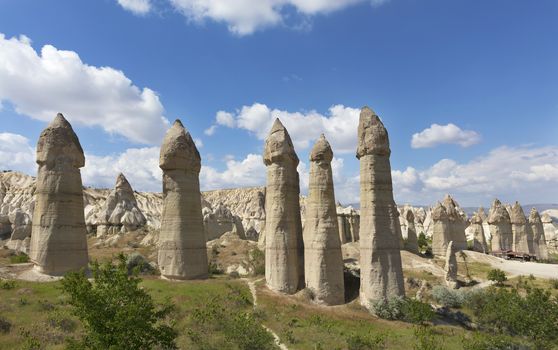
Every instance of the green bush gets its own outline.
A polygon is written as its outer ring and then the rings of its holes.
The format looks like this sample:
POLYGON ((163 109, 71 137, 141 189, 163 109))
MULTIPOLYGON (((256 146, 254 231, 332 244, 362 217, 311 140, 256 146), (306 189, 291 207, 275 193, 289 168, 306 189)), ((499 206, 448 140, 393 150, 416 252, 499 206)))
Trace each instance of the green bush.
POLYGON ((464 350, 500 350, 523 349, 528 347, 510 337, 505 335, 495 334, 488 334, 476 331, 471 334, 464 335, 461 340, 464 350))
POLYGON ((251 266, 252 274, 256 276, 261 275, 265 275, 265 253, 259 249, 255 248, 250 251, 249 256, 250 257, 249 262, 251 266))
POLYGON ((27 254, 23 253, 21 253, 16 255, 10 256, 10 263, 14 264, 25 263, 29 262, 29 258, 27 254))
POLYGON ((414 350, 442 350, 443 348, 440 341, 433 331, 431 326, 423 325, 419 325, 414 327, 413 331, 415 339, 414 350))
POLYGON ((503 285, 503 282, 507 281, 507 277, 504 271, 503 271, 499 269, 491 269, 488 273, 487 278, 492 281, 493 281, 499 286, 503 285))
POLYGON ((106 263, 101 265, 96 262, 92 264, 92 272, 93 282, 89 281, 84 272, 76 272, 67 274, 61 281, 63 291, 70 296, 68 303, 72 308, 73 313, 82 321, 85 329, 84 337, 80 340, 78 348, 93 349, 150 349, 156 347, 164 349, 176 349, 175 339, 178 333, 166 321, 167 317, 174 307, 169 303, 160 306, 156 306, 151 296, 139 286, 141 279, 137 277, 137 269, 130 277, 125 255, 119 255, 117 265, 106 263))
POLYGON ((4 280, 0 279, 0 289, 9 290, 14 289, 16 285, 16 282, 13 280, 4 280))
POLYGON ((558 279, 552 279, 551 278, 550 283, 553 289, 558 289, 558 279))
POLYGON ((382 333, 377 335, 370 336, 366 336, 355 334, 351 334, 346 337, 347 350, 375 350, 384 349, 386 346, 386 341, 387 335, 382 333))
POLYGON ((372 308, 374 313, 377 317, 389 320, 400 320, 417 324, 422 324, 431 321, 435 315, 430 305, 417 300, 403 297, 394 297, 387 300, 380 300, 372 303, 372 308))
POLYGON ((9 320, 2 316, 0 316, 0 333, 9 333, 11 329, 12 325, 10 321, 9 323, 9 320))
POLYGON ((437 285, 431 290, 431 295, 435 302, 441 305, 446 307, 459 308, 463 305, 467 297, 466 293, 459 290, 449 289, 441 285, 437 285))

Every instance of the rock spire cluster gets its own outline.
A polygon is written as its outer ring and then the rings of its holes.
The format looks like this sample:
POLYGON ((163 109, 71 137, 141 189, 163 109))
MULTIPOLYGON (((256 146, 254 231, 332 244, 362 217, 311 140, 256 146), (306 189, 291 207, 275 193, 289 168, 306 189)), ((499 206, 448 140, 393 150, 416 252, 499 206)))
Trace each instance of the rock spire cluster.
POLYGON ((489 211, 487 221, 489 225, 491 238, 491 250, 495 251, 512 250, 513 246, 513 236, 510 216, 504 205, 497 199, 495 199, 489 211))

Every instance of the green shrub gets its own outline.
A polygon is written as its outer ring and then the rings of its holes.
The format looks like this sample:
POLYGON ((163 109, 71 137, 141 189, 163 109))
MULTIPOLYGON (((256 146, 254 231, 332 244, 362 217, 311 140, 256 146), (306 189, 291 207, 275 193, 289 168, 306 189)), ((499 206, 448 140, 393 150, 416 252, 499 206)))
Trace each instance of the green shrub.
POLYGON ((0 289, 9 290, 14 289, 16 285, 16 282, 13 280, 1 280, 0 278, 0 289))
POLYGON ((443 348, 440 341, 433 331, 431 326, 423 325, 418 325, 414 327, 413 331, 415 339, 414 350, 442 350, 443 348))
POLYGON ((503 285, 503 282, 507 281, 507 277, 504 271, 503 271, 499 269, 491 269, 488 273, 487 278, 492 281, 493 281, 499 286, 503 285))
POLYGON ((551 278, 550 283, 553 289, 558 289, 558 279, 552 279, 551 278))
POLYGON ((346 337, 347 349, 350 350, 375 350, 384 349, 386 346, 386 334, 381 333, 381 334, 370 336, 366 336, 355 334, 351 334, 346 337))
POLYGON ((250 251, 249 256, 249 261, 253 275, 257 276, 260 275, 265 275, 265 253, 259 249, 255 248, 250 251))
POLYGON ((12 325, 11 322, 4 317, 2 316, 0 316, 0 333, 9 333, 11 329, 12 325))
POLYGON ((467 296, 465 292, 459 290, 449 289, 441 285, 437 285, 431 290, 431 295, 435 302, 441 305, 446 307, 459 308, 462 306, 465 301, 467 296))
POLYGON ((85 330, 84 338, 79 341, 81 348, 90 349, 148 349, 156 347, 167 349, 176 349, 175 339, 178 333, 165 322, 167 317, 174 307, 169 303, 160 306, 156 306, 151 296, 143 289, 138 286, 142 279, 137 277, 137 269, 130 277, 125 256, 121 254, 118 258, 117 266, 110 263, 100 264, 96 262, 92 264, 92 270, 93 282, 89 281, 84 272, 76 272, 67 274, 61 281, 63 292, 70 296, 68 303, 72 308, 73 313, 82 321, 85 330))
POLYGON ((23 253, 21 253, 16 255, 10 256, 10 263, 14 264, 25 263, 29 262, 29 258, 27 254, 23 253))
POLYGON ((435 315, 431 307, 427 304, 414 299, 399 297, 394 297, 387 300, 380 300, 372 303, 372 308, 374 313, 377 317, 389 320, 400 320, 417 324, 422 324, 432 320, 435 315))
POLYGON ((464 350, 502 350, 521 349, 526 348, 523 344, 506 335, 494 334, 488 334, 476 331, 471 334, 464 335, 461 341, 464 350))

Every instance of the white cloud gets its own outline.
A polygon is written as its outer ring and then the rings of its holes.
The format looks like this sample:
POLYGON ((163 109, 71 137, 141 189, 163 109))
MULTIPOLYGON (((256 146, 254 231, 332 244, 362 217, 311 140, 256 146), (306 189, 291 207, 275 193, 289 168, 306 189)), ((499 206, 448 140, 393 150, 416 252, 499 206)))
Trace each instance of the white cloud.
POLYGON ((265 185, 266 171, 261 155, 253 154, 248 154, 243 160, 239 161, 232 159, 226 160, 226 169, 221 172, 212 167, 206 166, 202 166, 200 177, 200 182, 203 190, 226 188, 231 188, 253 186, 260 186, 265 185))
POLYGON ((156 93, 148 88, 139 89, 123 72, 110 67, 97 67, 84 64, 76 52, 60 50, 50 45, 45 45, 38 54, 30 44, 29 38, 25 37, 7 39, 0 32, 0 101, 9 101, 18 113, 43 121, 51 121, 58 112, 62 112, 71 123, 99 127, 111 134, 121 135, 133 142, 149 144, 159 144, 168 126, 168 121, 162 116, 163 107, 156 93))
POLYGON ((276 109, 270 109, 266 104, 255 103, 250 106, 244 106, 234 113, 219 111, 216 116, 216 124, 228 127, 234 127, 247 130, 255 135, 258 139, 262 140, 266 138, 275 118, 279 118, 285 126, 292 138, 296 148, 305 149, 314 143, 321 133, 325 134, 333 149, 334 153, 353 153, 356 148, 356 138, 360 109, 336 105, 329 107, 329 115, 323 115, 315 111, 303 112, 292 112, 276 109))
POLYGON ((204 131, 205 134, 209 136, 213 135, 215 132, 217 128, 217 125, 213 125, 211 126, 205 130, 204 131))
POLYGON ((128 10, 137 15, 144 15, 150 12, 150 11, 152 7, 151 0, 117 0, 118 4, 125 9, 128 10))
POLYGON ((412 148, 427 148, 434 147, 441 144, 454 144, 459 145, 462 147, 468 147, 480 142, 480 136, 477 132, 470 130, 464 130, 451 123, 450 124, 444 125, 433 124, 428 128, 418 133, 413 134, 411 142, 412 148))
MULTIPOLYGON (((290 16, 286 12, 294 8, 297 13, 305 17, 333 12, 358 3, 367 2, 365 0, 251 0, 169 0, 173 7, 190 20, 200 22, 207 19, 224 23, 228 26, 229 31, 237 35, 247 35, 264 28, 283 24, 285 19, 290 16)), ((370 0, 371 6, 378 6, 386 2, 386 0, 370 0)))
POLYGON ((5 132, 0 134, 0 170, 14 170, 32 174, 36 171, 37 166, 35 162, 35 150, 31 147, 28 139, 21 135, 5 132))

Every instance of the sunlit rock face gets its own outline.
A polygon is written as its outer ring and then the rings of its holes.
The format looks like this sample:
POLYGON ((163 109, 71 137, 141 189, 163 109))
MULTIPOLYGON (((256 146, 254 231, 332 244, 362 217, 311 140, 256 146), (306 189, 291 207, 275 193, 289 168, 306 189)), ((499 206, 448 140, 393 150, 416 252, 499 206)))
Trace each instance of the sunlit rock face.
POLYGON ((393 196, 390 160, 390 152, 388 133, 380 119, 371 108, 365 107, 361 110, 359 122, 357 157, 360 161, 360 257, 361 277, 360 298, 361 304, 367 307, 371 307, 371 301, 387 299, 391 297, 404 295, 404 285, 400 249, 402 237, 398 211, 393 196))
POLYGON ((511 207, 510 220, 512 225, 513 243, 513 249, 515 252, 528 253, 534 254, 533 239, 533 233, 527 224, 527 219, 522 208, 518 201, 511 207))
POLYGON ((537 259, 542 260, 548 259, 548 251, 545 236, 543 223, 541 219, 540 215, 536 209, 532 207, 529 218, 529 223, 533 236, 533 245, 534 255, 536 255, 537 259))
POLYGON ((310 155, 310 167, 309 190, 305 211, 306 217, 303 234, 305 254, 305 275, 306 287, 313 291, 316 301, 329 305, 341 304, 345 302, 343 271, 343 262, 337 217, 331 164, 333 153, 329 144, 323 134, 314 146, 310 155))
POLYGON ((483 220, 482 217, 481 209, 473 214, 470 220, 469 230, 471 234, 473 242, 473 250, 478 252, 487 253, 488 249, 484 232, 483 220))
POLYGON ((465 232, 466 226, 466 217, 464 217, 464 213, 459 207, 458 203, 447 193, 442 203, 446 210, 447 215, 448 219, 448 227, 450 239, 453 243, 455 250, 463 250, 467 249, 467 241, 465 232))
POLYGON ((158 263, 162 276, 171 279, 199 279, 208 277, 208 263, 203 222, 199 181, 199 174, 201 167, 201 158, 192 138, 178 119, 166 134, 161 147, 159 164, 163 172, 163 195, 164 199, 159 240, 158 263))
POLYGON ((431 211, 432 225, 433 229, 432 238, 432 252, 434 256, 443 257, 447 254, 447 248, 451 239, 449 228, 449 222, 447 213, 445 208, 439 201, 431 211))
POLYGON ((491 250, 493 251, 512 250, 513 246, 513 236, 510 217, 508 211, 497 198, 495 199, 490 209, 487 220, 489 225, 491 240, 491 250))
POLYGON ((299 175, 297 171, 299 160, 288 132, 278 119, 276 119, 266 140, 263 158, 267 174, 265 208, 266 215, 265 238, 265 265, 266 283, 271 290, 291 294, 304 287, 304 253, 300 204, 299 175))
POLYGON ((40 135, 37 146, 37 153, 38 174, 36 182, 36 199, 34 210, 30 248, 30 259, 35 263, 37 271, 51 275, 61 275, 69 271, 75 271, 87 268, 88 258, 82 184, 80 170, 85 164, 84 154, 78 139, 71 126, 61 113, 56 117, 40 135))

